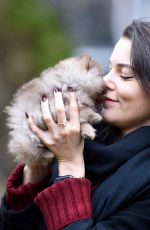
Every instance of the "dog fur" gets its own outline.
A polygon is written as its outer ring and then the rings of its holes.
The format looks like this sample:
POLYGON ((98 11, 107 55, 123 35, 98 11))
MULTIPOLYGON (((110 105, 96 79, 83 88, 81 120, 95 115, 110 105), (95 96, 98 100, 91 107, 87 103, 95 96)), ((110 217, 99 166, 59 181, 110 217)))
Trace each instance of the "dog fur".
POLYGON ((53 93, 55 88, 61 88, 65 107, 67 120, 69 120, 68 105, 69 107, 69 98, 68 87, 72 87, 75 92, 78 104, 80 117, 81 129, 81 134, 83 138, 94 139, 96 134, 92 124, 100 122, 101 118, 100 113, 96 111, 96 103, 101 104, 101 95, 104 88, 100 66, 88 55, 81 57, 74 57, 63 60, 54 66, 43 71, 40 76, 26 83, 18 89, 9 106, 7 106, 5 111, 8 115, 7 121, 7 125, 9 129, 9 136, 8 149, 10 153, 14 155, 17 161, 29 164, 46 164, 51 161, 54 155, 41 142, 31 131, 28 126, 25 116, 25 112, 29 112, 34 118, 34 120, 39 127, 45 130, 47 129, 42 117, 40 102, 43 95, 45 95, 49 100, 49 106, 52 116, 57 124, 57 120, 55 112, 54 99, 53 93))

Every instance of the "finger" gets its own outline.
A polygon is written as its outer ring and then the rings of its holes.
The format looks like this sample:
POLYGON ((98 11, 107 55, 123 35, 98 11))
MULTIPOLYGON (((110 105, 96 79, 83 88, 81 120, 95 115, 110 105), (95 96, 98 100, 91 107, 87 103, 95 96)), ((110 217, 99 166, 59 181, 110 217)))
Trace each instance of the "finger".
POLYGON ((58 124, 59 123, 64 123, 66 122, 66 118, 65 107, 64 105, 61 91, 59 89, 55 89, 54 91, 55 107, 56 115, 58 124))
POLYGON ((49 130, 52 130, 52 128, 55 128, 56 123, 54 121, 50 112, 49 106, 48 99, 44 94, 42 97, 41 104, 41 108, 44 121, 46 125, 49 130))
POLYGON ((72 88, 70 87, 69 86, 70 99, 69 110, 70 118, 70 122, 75 125, 79 125, 79 113, 77 101, 75 94, 72 88))
POLYGON ((35 136, 36 136, 42 141, 44 135, 44 131, 39 128, 35 123, 33 118, 30 113, 25 113, 27 119, 27 123, 30 129, 33 133, 35 136))
POLYGON ((34 121, 34 120, 30 113, 25 113, 27 119, 27 123, 30 129, 36 137, 38 137, 43 144, 48 147, 49 150, 51 143, 52 145, 52 141, 51 136, 48 131, 44 131, 38 127, 34 121))

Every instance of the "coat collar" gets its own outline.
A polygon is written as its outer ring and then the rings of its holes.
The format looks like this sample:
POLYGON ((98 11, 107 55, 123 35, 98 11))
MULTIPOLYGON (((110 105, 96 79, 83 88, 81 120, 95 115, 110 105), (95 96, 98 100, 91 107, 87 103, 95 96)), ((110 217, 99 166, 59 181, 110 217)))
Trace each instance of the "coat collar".
POLYGON ((143 150, 150 147, 150 126, 144 126, 135 130, 122 138, 121 138, 116 142, 112 144, 108 145, 101 144, 95 141, 85 141, 84 153, 86 172, 86 177, 95 183, 103 181, 104 179, 110 175, 118 168, 124 163, 129 160, 129 159, 143 150))

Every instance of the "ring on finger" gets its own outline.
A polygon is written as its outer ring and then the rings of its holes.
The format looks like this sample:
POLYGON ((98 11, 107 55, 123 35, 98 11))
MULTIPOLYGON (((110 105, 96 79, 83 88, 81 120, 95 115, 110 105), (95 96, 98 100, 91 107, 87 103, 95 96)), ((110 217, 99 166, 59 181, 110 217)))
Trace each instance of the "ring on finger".
POLYGON ((63 122, 59 122, 57 123, 60 127, 61 126, 65 127, 67 123, 67 121, 63 122))

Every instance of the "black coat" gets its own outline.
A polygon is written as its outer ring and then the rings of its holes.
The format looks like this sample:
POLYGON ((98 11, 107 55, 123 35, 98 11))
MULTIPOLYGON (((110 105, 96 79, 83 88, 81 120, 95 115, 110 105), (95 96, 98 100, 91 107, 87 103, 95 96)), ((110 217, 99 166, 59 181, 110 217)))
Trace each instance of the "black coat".
MULTIPOLYGON (((86 142, 85 147, 86 177, 93 182, 98 183, 99 181, 99 186, 91 193, 91 197, 93 210, 93 218, 77 221, 66 226, 62 229, 69 230, 132 230, 130 229, 139 230, 150 230, 150 126, 146 127, 141 127, 113 144, 105 145, 90 141, 86 142)), ((4 199, 3 197, 1 209, 1 230, 46 230, 47 228, 43 217, 39 209, 33 204, 25 209, 17 212, 6 208, 4 199)))

